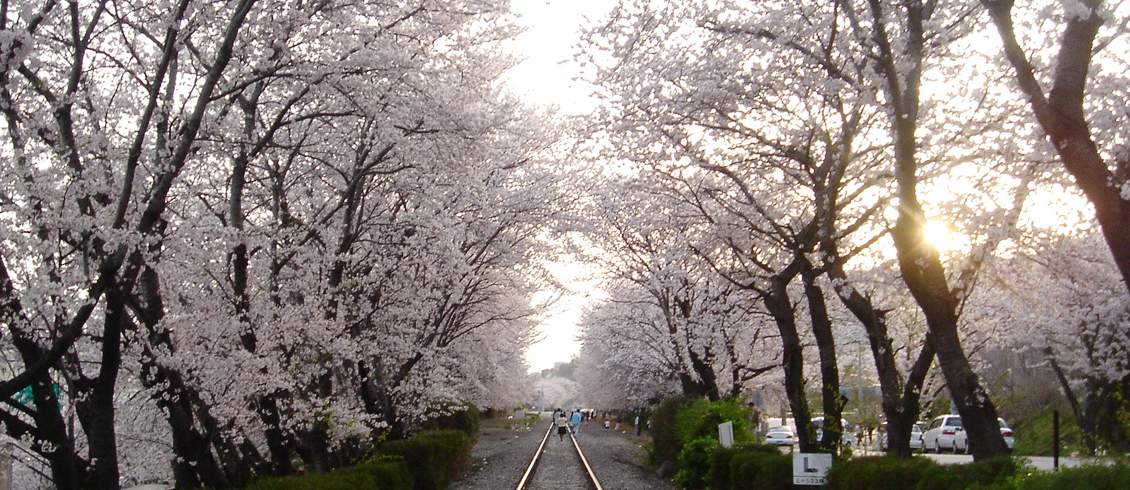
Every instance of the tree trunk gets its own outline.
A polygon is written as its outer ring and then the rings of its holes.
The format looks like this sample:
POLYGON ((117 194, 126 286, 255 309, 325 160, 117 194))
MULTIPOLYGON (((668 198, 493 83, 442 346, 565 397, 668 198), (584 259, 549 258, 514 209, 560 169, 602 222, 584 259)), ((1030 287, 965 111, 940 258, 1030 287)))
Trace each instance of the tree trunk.
POLYGON ((802 346, 797 330, 793 305, 788 293, 788 284, 800 270, 795 261, 786 270, 774 276, 770 282, 770 287, 763 297, 766 308, 775 321, 781 336, 783 355, 782 365, 785 378, 785 388, 795 422, 801 452, 815 452, 814 435, 805 389, 803 367, 804 363, 802 346))
MULTIPOLYGON (((1113 173, 1100 153, 1089 128, 1084 107, 1087 79, 1094 49, 1094 40, 1104 20, 1099 11, 1103 2, 1099 0, 1086 0, 1079 3, 1088 10, 1082 15, 1075 12, 1063 15, 1067 20, 1056 59, 1056 66, 1051 89, 1046 96, 1034 68, 1017 40, 1012 19, 1013 1, 982 0, 1001 37, 1005 55, 1015 70, 1019 87, 1028 101, 1038 122, 1055 148, 1067 171, 1075 178, 1076 184, 1093 206, 1105 240, 1126 287, 1130 289, 1130 201, 1123 197, 1122 189, 1128 176, 1113 173)), ((1123 161, 1115 161, 1116 166, 1127 167, 1130 162, 1123 156, 1123 161)))
POLYGON ((869 4, 875 24, 873 30, 879 51, 878 71, 884 78, 891 113, 890 120, 899 197, 898 216, 892 233, 904 282, 926 317, 931 342, 942 368, 949 389, 969 437, 970 450, 976 460, 1007 454, 1008 450, 1000 433, 995 407, 976 376, 961 346, 958 330, 957 300, 947 283, 944 269, 937 252, 924 238, 925 214, 917 197, 917 143, 916 134, 919 111, 922 64, 924 57, 924 27, 931 10, 919 0, 904 3, 906 47, 901 59, 897 61, 886 31, 884 7, 878 0, 871 0, 869 4))
POLYGON ((828 315, 823 290, 815 284, 816 276, 810 267, 806 267, 802 277, 814 334, 819 352, 822 385, 821 389, 824 418, 821 441, 817 441, 819 449, 836 454, 842 442, 843 429, 842 420, 842 412, 847 400, 840 391, 840 384, 834 337, 832 329, 832 323, 828 315))
POLYGON ((957 302, 946 282, 943 267, 935 251, 922 239, 922 231, 925 220, 916 201, 903 196, 899 216, 894 232, 896 247, 899 252, 899 261, 904 279, 927 319, 931 342, 940 363, 950 393, 968 435, 970 450, 976 461, 1009 453, 1000 431, 995 406, 982 386, 961 346, 958 330, 957 302))
POLYGON ((699 397, 704 396, 711 401, 718 401, 720 398, 720 391, 717 385, 717 381, 715 373, 712 366, 690 348, 688 347, 690 361, 693 369, 700 379, 696 384, 698 393, 688 396, 694 396, 699 397))
POLYGON ((887 439, 888 453, 902 459, 910 458, 912 454, 909 443, 913 425, 919 416, 921 388, 935 356, 929 341, 925 342, 913 367, 906 377, 905 384, 899 371, 886 321, 886 313, 874 306, 870 299, 851 287, 842 266, 842 260, 837 259, 829 269, 829 277, 837 284, 836 291, 842 302, 860 322, 867 333, 869 344, 875 363, 882 397, 881 406, 887 421, 887 439))
POLYGON ((101 342, 102 348, 102 360, 97 377, 93 381, 83 378, 75 382, 80 388, 81 395, 75 402, 76 413, 87 436, 93 473, 85 487, 100 490, 116 490, 120 488, 119 479, 118 456, 116 442, 114 396, 116 382, 121 363, 121 336, 130 323, 121 292, 110 290, 106 296, 106 314, 101 342))
MULTIPOLYGON (((34 424, 34 434, 36 438, 37 452, 47 460, 55 488, 59 490, 78 490, 82 487, 84 462, 76 455, 74 439, 68 432, 66 423, 60 409, 60 403, 48 371, 30 383, 34 408, 29 407, 34 424)), ((25 366, 33 365, 47 355, 46 351, 32 340, 16 333, 18 329, 12 329, 12 342, 20 354, 25 366)))

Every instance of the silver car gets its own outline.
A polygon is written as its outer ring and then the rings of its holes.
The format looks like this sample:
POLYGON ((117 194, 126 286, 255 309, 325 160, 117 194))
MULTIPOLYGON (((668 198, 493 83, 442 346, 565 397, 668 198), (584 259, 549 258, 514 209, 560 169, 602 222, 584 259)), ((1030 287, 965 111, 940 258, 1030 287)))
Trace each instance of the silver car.
POLYGON ((923 450, 928 451, 941 452, 943 449, 952 451, 955 447, 955 440, 958 433, 964 433, 963 426, 960 415, 942 415, 933 419, 923 434, 923 450))
MULTIPOLYGON (((1002 418, 998 418, 999 425, 1001 433, 1009 450, 1013 449, 1015 445, 1015 438, 1012 430, 1002 418)), ((954 439, 954 452, 966 453, 969 449, 967 435, 965 431, 961 431, 954 439)))
MULTIPOLYGON (((856 439, 851 426, 845 419, 841 419, 841 426, 842 430, 841 439, 842 444, 849 447, 854 447, 856 443, 856 439)), ((816 417, 812 419, 812 423, 815 428, 815 440, 820 441, 822 437, 822 431, 824 423, 824 417, 816 417)))
MULTIPOLYGON (((909 444, 910 450, 921 450, 923 447, 923 434, 922 425, 917 423, 912 426, 909 444)), ((888 450, 888 444, 887 423, 885 422, 878 428, 875 444, 875 450, 884 451, 888 450)))
POLYGON ((778 426, 769 429, 765 436, 765 444, 774 444, 780 446, 792 446, 795 441, 795 434, 792 428, 787 426, 778 426))

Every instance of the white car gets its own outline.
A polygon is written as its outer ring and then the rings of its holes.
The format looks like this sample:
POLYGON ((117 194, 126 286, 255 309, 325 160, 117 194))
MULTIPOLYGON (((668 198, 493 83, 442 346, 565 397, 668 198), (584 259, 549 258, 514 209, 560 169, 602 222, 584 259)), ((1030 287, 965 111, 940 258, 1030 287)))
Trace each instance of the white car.
MULTIPOLYGON (((909 444, 910 450, 921 450, 923 447, 923 434, 922 425, 917 423, 912 426, 909 444)), ((887 427, 887 423, 885 422, 878 428, 875 444, 875 450, 884 451, 888 450, 887 439, 888 441, 887 427)))
MULTIPOLYGON (((1015 447, 1015 438, 1012 430, 1002 418, 998 418, 1001 433, 1005 441, 1007 446, 1010 451, 1015 447)), ((954 439, 954 453, 959 452, 964 453, 968 452, 968 439, 965 431, 961 431, 954 439)))
POLYGON ((780 446, 792 446, 795 442, 795 434, 792 428, 787 426, 777 426, 769 429, 765 436, 765 444, 774 444, 780 446))
MULTIPOLYGON (((841 437, 841 441, 845 446, 854 447, 856 442, 855 436, 851 426, 845 419, 841 419, 841 427, 843 431, 841 437)), ((824 417, 814 417, 811 422, 815 428, 815 437, 816 441, 820 441, 822 437, 822 430, 824 423, 824 417)))
POLYGON ((963 432, 963 425, 959 415, 943 415, 933 419, 923 434, 922 438, 923 442, 923 451, 928 451, 941 452, 943 449, 953 451, 955 446, 954 443, 957 434, 963 432))

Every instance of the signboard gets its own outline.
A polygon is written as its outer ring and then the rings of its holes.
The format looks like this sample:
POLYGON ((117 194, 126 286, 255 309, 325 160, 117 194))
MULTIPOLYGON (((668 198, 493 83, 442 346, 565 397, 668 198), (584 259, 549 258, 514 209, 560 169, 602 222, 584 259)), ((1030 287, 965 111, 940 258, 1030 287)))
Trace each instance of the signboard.
POLYGON ((719 436, 719 440, 722 447, 727 448, 732 448, 734 440, 733 431, 733 422, 728 421, 718 425, 719 436))
POLYGON ((794 485, 808 485, 817 486, 826 484, 827 479, 827 475, 832 466, 833 459, 831 453, 797 453, 793 455, 793 481, 794 485))

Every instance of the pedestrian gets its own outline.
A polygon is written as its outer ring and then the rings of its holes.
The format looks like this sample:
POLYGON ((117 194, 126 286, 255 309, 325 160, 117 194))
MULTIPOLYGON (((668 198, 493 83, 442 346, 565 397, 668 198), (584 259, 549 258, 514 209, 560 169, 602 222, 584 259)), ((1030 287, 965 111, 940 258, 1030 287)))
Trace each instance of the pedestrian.
POLYGON ((571 422, 575 429, 576 434, 579 436, 582 432, 582 425, 583 417, 579 410, 575 412, 573 412, 571 422))
POLYGON ((556 420, 557 430, 559 436, 559 440, 563 442, 564 435, 569 431, 568 424, 569 424, 568 420, 565 415, 563 410, 560 415, 556 420))

